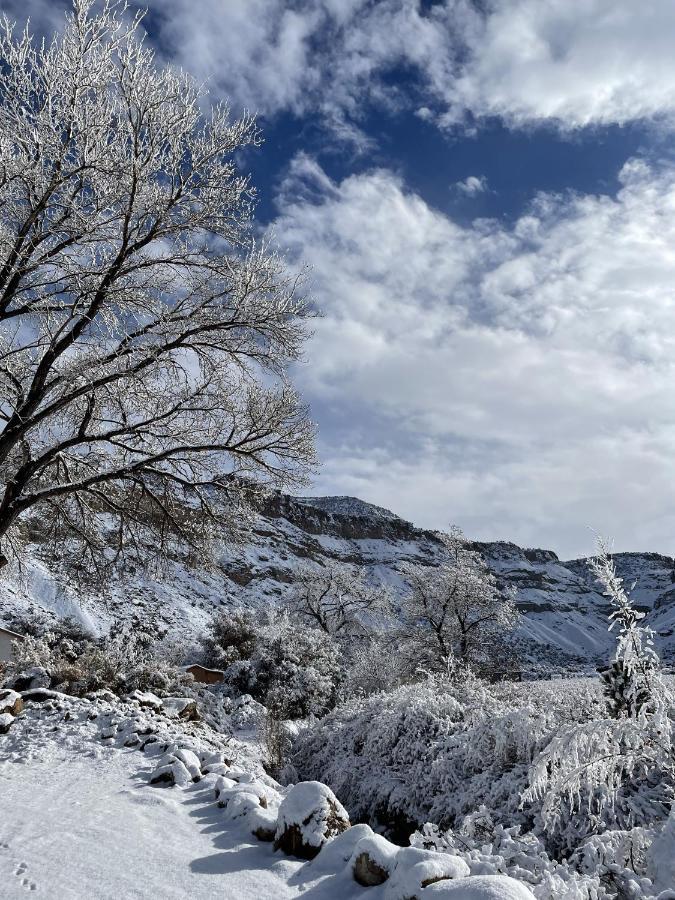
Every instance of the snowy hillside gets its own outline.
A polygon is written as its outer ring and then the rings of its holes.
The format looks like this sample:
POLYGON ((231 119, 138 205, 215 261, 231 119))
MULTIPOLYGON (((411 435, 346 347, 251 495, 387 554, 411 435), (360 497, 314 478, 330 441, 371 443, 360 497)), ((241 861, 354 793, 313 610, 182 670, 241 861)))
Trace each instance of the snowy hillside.
MULTIPOLYGON (((96 632, 104 631, 113 620, 140 618, 153 624, 159 632, 196 642, 217 609, 237 605, 273 604, 292 595, 294 576, 300 566, 364 567, 371 581, 388 585, 395 597, 403 588, 398 568, 403 561, 433 564, 440 548, 435 533, 417 528, 386 510, 349 497, 296 498, 276 493, 256 515, 249 540, 244 545, 222 547, 216 567, 209 569, 189 558, 174 558, 162 568, 129 566, 108 579, 92 579, 82 587, 74 583, 72 576, 75 561, 66 555, 55 558, 53 547, 34 543, 23 567, 0 580, 0 624, 12 625, 18 617, 43 614, 74 618, 96 632)), ((524 613, 517 637, 526 657, 556 665, 591 668, 609 654, 613 639, 607 632, 607 601, 595 585, 585 560, 561 561, 552 551, 523 549, 505 542, 475 544, 502 585, 516 587, 518 608, 524 613)), ((617 554, 617 567, 629 586, 635 582, 634 597, 657 634, 657 644, 666 659, 675 660, 675 588, 673 559, 655 554, 617 554)))

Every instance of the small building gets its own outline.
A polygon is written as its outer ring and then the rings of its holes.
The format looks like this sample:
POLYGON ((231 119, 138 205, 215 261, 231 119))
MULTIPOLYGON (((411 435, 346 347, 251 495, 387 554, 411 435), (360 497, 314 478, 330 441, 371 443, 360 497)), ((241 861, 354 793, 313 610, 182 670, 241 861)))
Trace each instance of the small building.
POLYGON ((10 662, 14 659, 13 646, 13 642, 23 640, 23 636, 8 629, 0 625, 0 663, 5 662, 10 662))
POLYGON ((214 684, 224 682, 224 672, 220 670, 209 669, 199 664, 193 664, 185 667, 185 671, 191 674, 196 682, 206 684, 214 684))

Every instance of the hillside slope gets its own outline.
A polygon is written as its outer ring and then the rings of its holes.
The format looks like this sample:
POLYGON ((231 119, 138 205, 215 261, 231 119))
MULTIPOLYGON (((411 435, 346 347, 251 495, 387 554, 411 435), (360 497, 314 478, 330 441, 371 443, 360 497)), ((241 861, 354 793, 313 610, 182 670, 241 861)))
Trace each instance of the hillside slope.
MULTIPOLYGON (((435 533, 414 527, 387 510, 347 497, 301 498, 276 493, 257 514, 247 544, 222 548, 217 562, 211 569, 186 558, 173 558, 160 569, 153 564, 128 566, 110 577, 79 584, 71 577, 77 561, 54 553, 53 548, 33 544, 21 570, 10 571, 0 582, 0 622, 11 626, 20 616, 71 616, 95 632, 105 631, 113 621, 140 618, 153 624, 157 631, 195 643, 219 608, 242 604, 274 604, 291 595, 295 572, 301 566, 357 566, 365 568, 373 581, 388 585, 396 597, 404 589, 397 569, 403 560, 433 565, 440 549, 435 533)), ((517 602, 523 616, 517 637, 526 657, 556 665, 588 668, 608 657, 614 638, 607 631, 607 602, 593 581, 585 560, 561 561, 552 551, 523 549, 507 542, 475 543, 501 584, 517 588, 517 602)), ((657 635, 657 643, 666 660, 675 660, 675 562, 671 558, 655 554, 625 553, 616 555, 617 568, 629 586, 635 582, 634 597, 657 635)))

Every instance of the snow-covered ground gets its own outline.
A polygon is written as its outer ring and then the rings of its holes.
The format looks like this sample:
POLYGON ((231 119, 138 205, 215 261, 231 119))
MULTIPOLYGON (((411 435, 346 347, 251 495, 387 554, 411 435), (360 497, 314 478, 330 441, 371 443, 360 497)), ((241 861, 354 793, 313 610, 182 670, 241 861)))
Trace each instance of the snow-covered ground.
POLYGON ((244 836, 238 828, 227 827, 213 797, 214 775, 184 789, 151 786, 148 782, 155 763, 137 750, 101 744, 96 724, 81 716, 82 701, 72 701, 71 721, 63 722, 64 713, 32 711, 17 720, 9 734, 0 740, 0 895, 4 898, 26 897, 26 892, 54 900, 96 900, 128 898, 196 898, 239 898, 243 900, 294 897, 298 891, 287 884, 300 864, 284 858, 273 859, 271 847, 244 836))
MULTIPOLYGON (((251 836, 251 819, 244 813, 247 785, 281 797, 276 785, 263 773, 247 745, 221 739, 204 727, 169 722, 128 703, 76 699, 61 695, 43 705, 29 703, 0 741, 0 896, 12 900, 31 894, 51 900, 229 900, 283 900, 287 898, 400 900, 419 874, 453 874, 464 882, 464 891, 454 890, 459 883, 444 881, 419 891, 422 896, 454 893, 456 900, 533 900, 525 886, 509 878, 467 878, 468 867, 448 856, 410 848, 401 852, 402 864, 395 870, 398 848, 379 838, 365 825, 353 826, 328 843, 312 862, 292 858, 251 836), (221 741, 221 751, 210 756, 231 757, 229 762, 214 765, 240 775, 241 784, 225 792, 240 801, 216 803, 217 771, 206 772, 198 782, 181 787, 150 784, 167 739, 210 751, 221 741), (364 888, 354 880, 354 855, 360 847, 367 848, 383 846, 392 866, 392 878, 378 886, 364 888), (145 753, 123 744, 134 741, 134 729, 146 736, 150 724, 157 742, 145 753), (249 767, 251 775, 233 765, 249 767)), ((305 798, 315 786, 331 797, 330 790, 314 783, 302 786, 305 798)), ((289 796, 286 818, 298 804, 289 796)))

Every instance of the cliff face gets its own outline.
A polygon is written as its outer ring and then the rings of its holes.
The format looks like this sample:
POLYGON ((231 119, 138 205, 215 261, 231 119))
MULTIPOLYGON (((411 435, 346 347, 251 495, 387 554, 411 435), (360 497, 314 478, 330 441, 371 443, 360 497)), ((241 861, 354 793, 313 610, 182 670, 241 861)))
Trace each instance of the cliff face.
MULTIPOLYGON (((389 511, 350 497, 302 498, 276 493, 266 500, 256 516, 249 540, 243 545, 223 548, 216 566, 208 568, 179 558, 168 562, 160 571, 139 566, 128 567, 104 583, 75 584, 69 576, 68 561, 55 559, 43 548, 34 545, 22 572, 11 572, 0 581, 0 623, 12 624, 17 616, 53 615, 74 617, 95 630, 105 629, 112 620, 145 616, 161 631, 195 642, 205 630, 214 611, 232 606, 274 604, 292 595, 295 573, 300 566, 318 567, 328 565, 364 567, 373 581, 386 584, 396 597, 405 589, 397 569, 404 560, 432 565, 437 561, 440 547, 436 533, 419 529, 389 511)), ((517 638, 525 659, 585 670, 607 659, 615 639, 607 630, 608 602, 595 585, 586 560, 560 561, 553 551, 521 548, 508 542, 474 543, 503 587, 515 586, 522 619, 517 638)), ((656 554, 624 553, 615 556, 619 571, 646 616, 646 622, 655 630, 657 645, 666 659, 675 660, 675 564, 673 559, 656 554)))

